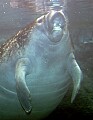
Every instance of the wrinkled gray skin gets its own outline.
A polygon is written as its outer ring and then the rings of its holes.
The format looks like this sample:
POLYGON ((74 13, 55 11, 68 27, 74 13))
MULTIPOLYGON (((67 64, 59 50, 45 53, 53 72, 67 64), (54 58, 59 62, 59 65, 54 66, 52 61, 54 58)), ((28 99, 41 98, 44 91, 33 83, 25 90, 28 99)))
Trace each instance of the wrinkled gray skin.
POLYGON ((14 119, 16 118, 28 120, 29 119, 33 120, 40 119, 47 116, 49 114, 54 110, 61 101, 64 96, 66 93, 70 84, 70 77, 73 81, 73 86, 74 84, 71 101, 72 103, 80 87, 80 83, 82 79, 82 73, 77 63, 73 54, 71 44, 67 27, 67 23, 65 17, 63 13, 59 11, 52 11, 46 15, 39 18, 36 21, 33 25, 31 24, 22 30, 19 31, 16 35, 11 38, 5 43, 0 47, 0 119, 14 119), (29 115, 25 114, 29 112, 29 115))

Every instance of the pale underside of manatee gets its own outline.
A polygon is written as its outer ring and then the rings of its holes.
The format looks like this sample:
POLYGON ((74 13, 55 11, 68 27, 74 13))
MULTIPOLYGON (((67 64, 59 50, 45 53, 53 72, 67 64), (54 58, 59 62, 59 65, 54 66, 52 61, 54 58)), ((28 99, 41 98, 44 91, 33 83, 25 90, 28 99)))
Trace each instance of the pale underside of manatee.
MULTIPOLYGON (((31 24, 26 27, 18 32, 17 34, 10 39, 5 42, 0 48, 0 98, 4 97, 4 98, 8 99, 8 98, 12 99, 12 96, 15 101, 14 104, 16 105, 17 101, 16 96, 17 96, 23 109, 24 109, 26 113, 30 113, 32 111, 31 115, 32 113, 33 115, 33 111, 47 111, 47 110, 51 111, 56 108, 56 107, 60 102, 66 93, 70 83, 70 77, 73 81, 73 86, 74 84, 71 101, 72 103, 80 87, 80 85, 82 78, 82 73, 76 61, 73 53, 66 22, 65 17, 63 13, 58 11, 51 11, 51 12, 44 16, 43 16, 36 20, 33 25, 31 24)), ((13 109, 15 113, 15 108, 13 108, 13 109)))

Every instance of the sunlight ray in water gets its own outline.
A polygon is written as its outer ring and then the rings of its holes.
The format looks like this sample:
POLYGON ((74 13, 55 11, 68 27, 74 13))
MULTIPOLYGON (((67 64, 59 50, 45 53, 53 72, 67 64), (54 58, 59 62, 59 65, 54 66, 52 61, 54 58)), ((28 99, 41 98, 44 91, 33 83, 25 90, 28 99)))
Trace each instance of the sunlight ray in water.
POLYGON ((23 7, 31 9, 33 11, 39 13, 37 12, 44 13, 50 11, 51 9, 55 9, 58 10, 62 9, 64 1, 65 0, 22 0, 24 1, 16 0, 10 0, 10 6, 14 8, 22 8, 23 7))

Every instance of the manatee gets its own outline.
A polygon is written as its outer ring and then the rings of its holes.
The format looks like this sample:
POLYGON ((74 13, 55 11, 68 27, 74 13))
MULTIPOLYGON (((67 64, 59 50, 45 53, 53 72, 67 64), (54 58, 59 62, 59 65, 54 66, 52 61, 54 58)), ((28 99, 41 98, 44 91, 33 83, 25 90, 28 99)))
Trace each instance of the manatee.
POLYGON ((67 26, 67 20, 65 16, 62 11, 55 11, 53 10, 37 19, 32 23, 28 25, 24 28, 21 30, 15 35, 9 39, 3 44, 0 47, 0 114, 1 118, 6 119, 12 119, 16 118, 25 119, 37 120, 45 117, 51 113, 59 104, 66 93, 69 87, 73 80, 73 88, 71 101, 72 103, 75 98, 76 94, 77 94, 80 87, 80 84, 82 80, 82 72, 80 68, 75 59, 75 57, 73 53, 73 49, 71 43, 67 26))

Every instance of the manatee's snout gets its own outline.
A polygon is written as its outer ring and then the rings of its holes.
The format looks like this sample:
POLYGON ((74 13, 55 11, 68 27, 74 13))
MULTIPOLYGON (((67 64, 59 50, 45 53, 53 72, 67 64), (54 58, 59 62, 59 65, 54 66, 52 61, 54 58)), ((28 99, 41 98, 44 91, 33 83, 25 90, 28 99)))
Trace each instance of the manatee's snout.
POLYGON ((47 26, 49 33, 49 37, 52 42, 59 42, 61 40, 65 30, 66 24, 66 20, 63 13, 59 11, 55 11, 57 12, 51 12, 47 17, 47 26))
POLYGON ((53 26, 53 30, 58 31, 62 30, 64 28, 65 24, 66 24, 63 16, 61 16, 63 15, 58 13, 54 15, 55 18, 50 22, 54 22, 53 23, 51 27, 53 26))
POLYGON ((54 19, 53 24, 52 30, 50 32, 53 38, 53 41, 57 42, 61 40, 63 33, 63 29, 61 28, 63 28, 61 23, 60 18, 59 19, 58 17, 54 19))

